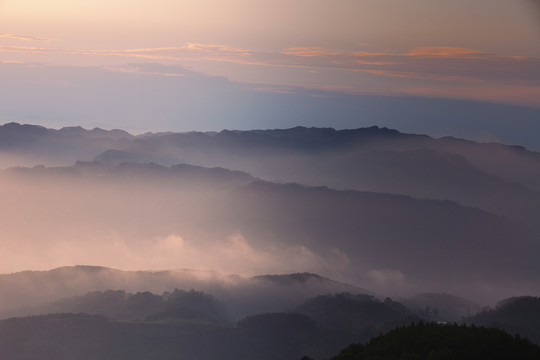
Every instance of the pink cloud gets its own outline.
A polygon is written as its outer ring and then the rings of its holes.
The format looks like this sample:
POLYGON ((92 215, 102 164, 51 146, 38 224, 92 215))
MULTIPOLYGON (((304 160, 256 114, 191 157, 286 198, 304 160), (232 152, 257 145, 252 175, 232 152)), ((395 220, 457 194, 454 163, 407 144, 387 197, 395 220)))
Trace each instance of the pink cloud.
MULTIPOLYGON (((489 98, 510 99, 515 102, 515 97, 510 94, 508 88, 528 99, 536 88, 540 87, 540 59, 531 57, 505 56, 484 52, 476 49, 442 46, 419 47, 399 52, 390 52, 329 49, 322 47, 292 47, 279 52, 266 52, 219 44, 188 43, 178 46, 147 48, 121 49, 67 49, 44 46, 22 46, 0 45, 0 53, 80 55, 147 59, 158 62, 192 63, 209 62, 223 62, 250 67, 251 72, 259 66, 263 72, 268 68, 303 68, 322 76, 325 72, 338 70, 369 74, 373 77, 378 77, 387 82, 387 90, 396 93, 401 93, 403 89, 424 89, 427 85, 417 86, 416 82, 425 80, 431 82, 424 94, 443 93, 445 88, 463 89, 463 93, 473 97, 472 92, 464 89, 483 89, 491 94, 489 98), (501 89, 495 95, 491 88, 501 89)), ((349 92, 350 83, 344 84, 337 82, 318 83, 322 85, 346 88, 345 92, 349 92)), ((291 81, 285 85, 307 85, 291 76, 291 81)), ((367 90, 360 85, 352 91, 367 90)), ((479 94, 473 98, 482 98, 479 94)), ((331 79, 329 74, 325 79, 331 79)))
POLYGON ((6 38, 19 40, 28 41, 35 41, 54 42, 59 41, 59 40, 55 38, 43 37, 37 37, 33 36, 21 35, 5 33, 0 33, 0 38, 6 38))
POLYGON ((329 56, 341 55, 344 53, 339 51, 333 51, 320 47, 297 47, 293 48, 290 48, 282 52, 282 54, 289 55, 306 57, 329 56))
POLYGON ((523 57, 503 56, 482 52, 478 50, 454 47, 425 47, 412 49, 403 53, 389 53, 358 51, 346 51, 327 49, 319 47, 296 47, 277 53, 263 52, 233 47, 225 45, 190 43, 182 46, 151 48, 95 50, 62 49, 45 47, 11 46, 0 46, 0 52, 74 54, 72 55, 92 55, 142 58, 160 61, 202 61, 227 62, 245 65, 322 69, 334 69, 350 71, 361 71, 376 75, 406 78, 422 78, 443 81, 465 80, 476 81, 507 81, 528 84, 540 84, 540 59, 523 57))

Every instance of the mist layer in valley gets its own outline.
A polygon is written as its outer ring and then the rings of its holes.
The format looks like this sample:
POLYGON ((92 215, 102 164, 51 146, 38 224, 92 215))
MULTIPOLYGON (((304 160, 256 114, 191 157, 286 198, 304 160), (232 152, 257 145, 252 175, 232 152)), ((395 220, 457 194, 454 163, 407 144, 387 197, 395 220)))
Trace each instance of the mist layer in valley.
MULTIPOLYGON (((175 288, 200 290, 227 300, 235 290, 238 298, 248 299, 254 276, 268 274, 312 273, 379 296, 399 298, 427 292, 448 292, 484 305, 515 295, 538 295, 540 266, 537 262, 540 206, 540 155, 524 148, 407 134, 383 128, 346 130, 294 128, 286 130, 224 131, 217 133, 159 133, 134 136, 120 130, 69 128, 52 130, 30 125, 8 124, 0 127, 2 171, 0 175, 1 272, 12 287, 3 295, 4 311, 33 306, 97 290, 152 291, 158 294, 175 288), (99 281, 75 270, 74 280, 55 282, 51 272, 43 281, 49 290, 31 296, 16 287, 25 288, 27 276, 37 281, 24 270, 44 270, 75 265, 93 265, 134 272, 145 270, 149 278, 170 270, 168 281, 141 281, 134 275, 99 281), (41 301, 24 302, 25 296, 41 301)), ((277 298, 250 311, 248 303, 235 302, 237 316, 286 308, 309 296, 345 291, 340 287, 330 290, 286 290, 284 294, 307 291, 305 295, 277 298)), ((264 303, 262 295, 255 295, 251 304, 264 303)))

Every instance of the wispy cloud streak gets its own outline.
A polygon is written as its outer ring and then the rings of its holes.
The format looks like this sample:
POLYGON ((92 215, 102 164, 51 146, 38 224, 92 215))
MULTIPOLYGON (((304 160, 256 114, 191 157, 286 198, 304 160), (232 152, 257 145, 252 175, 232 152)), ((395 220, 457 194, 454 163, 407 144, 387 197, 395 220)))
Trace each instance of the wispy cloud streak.
POLYGON ((346 51, 313 47, 297 47, 274 53, 249 50, 224 45, 189 43, 182 46, 150 48, 98 50, 63 49, 59 48, 23 46, 0 46, 0 52, 31 53, 35 54, 44 53, 84 55, 116 56, 149 59, 159 61, 201 61, 228 62, 237 64, 279 67, 298 67, 318 69, 329 69, 351 71, 359 71, 382 76, 406 78, 419 78, 449 81, 455 80, 488 81, 507 81, 533 85, 540 85, 540 59, 523 57, 502 56, 473 49, 454 47, 420 47, 401 53, 389 53, 358 51, 346 51))
POLYGON ((437 80, 469 80, 492 81, 508 81, 531 84, 540 84, 540 59, 522 57, 502 56, 483 52, 473 49, 450 47, 422 47, 413 49, 403 53, 337 52, 309 52, 310 56, 306 57, 305 53, 299 49, 289 50, 281 53, 282 57, 278 57, 275 61, 281 64, 290 64, 296 66, 302 66, 360 71, 378 75, 408 78, 421 78, 437 80))
MULTIPOLYGON (((192 64, 204 62, 227 63, 250 67, 249 71, 253 73, 253 67, 260 67, 262 72, 272 69, 288 68, 293 69, 304 69, 319 73, 334 71, 342 71, 354 73, 364 73, 387 82, 394 86, 399 83, 399 87, 387 88, 387 91, 399 93, 431 88, 426 94, 444 94, 447 88, 453 95, 461 89, 468 89, 463 94, 482 89, 482 93, 473 97, 480 99, 496 97, 498 99, 511 98, 512 104, 516 101, 515 97, 504 96, 504 89, 520 90, 524 103, 539 104, 533 99, 540 85, 540 58, 500 55, 469 48, 441 46, 419 47, 398 52, 362 51, 349 51, 319 47, 292 47, 279 52, 266 52, 216 44, 188 43, 180 46, 124 49, 77 49, 59 48, 52 46, 30 46, 0 45, 0 53, 72 55, 84 56, 121 57, 136 59, 145 59, 163 63, 192 64), (496 94, 492 91, 486 92, 490 88, 503 89, 496 94)), ((317 84, 319 85, 340 86, 353 92, 366 91, 366 87, 337 83, 317 84)), ((291 82, 282 85, 310 86, 315 84, 304 83, 291 77, 291 82)))
POLYGON ((47 37, 39 37, 23 35, 4 33, 0 33, 0 38, 4 38, 20 40, 25 41, 38 41, 47 42, 47 43, 59 41, 59 39, 47 37))

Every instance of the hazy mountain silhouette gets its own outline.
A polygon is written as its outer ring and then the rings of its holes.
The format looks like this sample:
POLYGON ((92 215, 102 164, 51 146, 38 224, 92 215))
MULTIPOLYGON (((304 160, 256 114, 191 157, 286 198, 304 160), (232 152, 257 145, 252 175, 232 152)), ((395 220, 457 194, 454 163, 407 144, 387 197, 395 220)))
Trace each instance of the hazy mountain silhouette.
POLYGON ((165 165, 185 163, 212 167, 216 166, 245 171, 268 180, 279 179, 298 182, 297 178, 284 178, 284 165, 280 171, 279 160, 291 160, 291 154, 304 159, 334 160, 361 155, 360 159, 367 156, 370 151, 381 152, 387 151, 394 152, 429 149, 440 153, 457 154, 462 156, 473 166, 486 173, 507 181, 520 183, 534 190, 540 190, 540 155, 524 148, 491 143, 481 143, 448 137, 436 139, 423 135, 404 134, 394 130, 376 127, 347 130, 336 130, 329 128, 312 128, 298 127, 280 130, 223 131, 219 132, 151 133, 134 136, 120 130, 107 131, 97 128, 89 131, 79 127, 69 127, 58 130, 47 129, 40 126, 9 123, 0 127, 1 150, 20 159, 24 155, 25 162, 13 162, 9 165, 34 165, 42 163, 46 165, 67 165, 76 161, 96 158, 103 162, 116 163, 130 161, 155 162, 165 165))
POLYGON ((207 322, 219 324, 226 324, 230 322, 227 314, 226 305, 210 295, 194 290, 187 291, 175 289, 170 292, 165 292, 161 295, 156 295, 147 291, 131 294, 121 290, 94 291, 78 296, 63 298, 52 303, 40 305, 30 310, 37 314, 62 313, 81 313, 104 316, 115 320, 138 321, 163 321, 167 320, 201 322, 207 322))
MULTIPOLYGON (((526 290, 537 291, 540 267, 535 255, 539 250, 537 230, 516 220, 449 201, 418 199, 410 196, 304 186, 260 181, 243 172, 183 165, 167 167, 156 164, 125 163, 113 166, 92 162, 79 162, 75 166, 58 168, 18 168, 3 172, 6 183, 5 206, 4 231, 11 233, 16 248, 33 237, 43 238, 44 254, 52 248, 65 252, 66 246, 87 246, 84 259, 94 256, 97 262, 104 258, 103 248, 108 250, 111 264, 119 261, 109 243, 119 243, 142 263, 153 256, 161 258, 170 257, 171 264, 179 257, 185 262, 197 257, 208 257, 206 266, 240 269, 260 268, 254 273, 311 271, 356 284, 360 287, 393 296, 422 291, 450 292, 482 302, 488 302, 526 290), (22 220, 33 223, 32 227, 23 226, 22 220), (71 240, 67 244, 58 240, 66 237, 71 240)), ((146 290, 107 286, 131 291, 146 290)), ((171 286, 158 292, 170 290, 178 286, 171 286)))
POLYGON ((349 156, 324 158, 306 163, 291 166, 298 171, 289 175, 296 182, 313 185, 323 185, 340 189, 351 189, 408 195, 419 198, 451 200, 467 206, 475 207, 533 225, 538 224, 540 211, 540 193, 531 190, 520 184, 512 183, 481 171, 460 154, 444 153, 429 149, 397 151, 392 150, 363 152, 349 156), (304 169, 304 173, 299 169, 304 169))
POLYGON ((512 334, 519 334, 520 336, 528 338, 535 343, 540 344, 540 298, 531 296, 518 296, 501 301, 493 308, 488 308, 477 314, 466 319, 467 322, 473 323, 485 326, 500 328, 512 334))
MULTIPOLYGON (((380 127, 346 130, 296 127, 289 129, 241 131, 130 134, 124 131, 70 127, 56 130, 13 123, 0 126, 0 166, 11 168, 0 171, 0 266, 4 269, 52 269, 47 271, 25 271, 0 275, 0 317, 62 312, 68 313, 0 321, 0 358, 80 359, 167 358, 230 359, 299 359, 303 354, 326 359, 351 342, 366 341, 378 332, 419 319, 458 321, 500 298, 526 293, 540 294, 540 225, 540 154, 518 147, 404 133, 380 127), (85 263, 105 266, 62 266, 85 263), (407 299, 401 303, 386 297, 407 299)), ((495 308, 465 319, 469 322, 499 327, 538 341, 538 298, 524 297, 504 301, 495 308)))
POLYGON ((54 130, 32 125, 9 123, 0 127, 1 152, 0 161, 6 165, 67 165, 76 161, 93 159, 106 165, 116 165, 126 162, 152 162, 168 166, 180 163, 244 171, 262 179, 301 183, 307 185, 402 194, 431 199, 447 199, 533 224, 539 223, 540 203, 540 155, 522 148, 496 144, 484 144, 452 138, 434 139, 424 135, 404 134, 394 130, 376 127, 347 130, 297 127, 289 129, 238 131, 225 130, 217 133, 190 132, 186 133, 150 133, 134 136, 120 130, 84 129, 80 127, 70 127, 54 130))
MULTIPOLYGON (((292 155, 300 156, 304 160, 309 160, 314 156, 320 160, 331 159, 338 159, 371 151, 399 151, 430 149, 438 152, 461 155, 474 166, 484 172, 512 182, 518 182, 540 191, 540 155, 524 148, 491 143, 481 143, 448 137, 436 139, 423 135, 406 134, 390 129, 375 127, 347 130, 336 130, 329 128, 313 128, 298 127, 290 129, 274 130, 224 131, 217 133, 189 133, 145 134, 117 149, 129 152, 134 156, 138 154, 143 157, 151 155, 173 164, 180 162, 185 162, 207 166, 219 166, 246 171, 263 178, 271 180, 268 176, 281 177, 277 160, 291 161, 296 159, 292 155), (248 161, 256 157, 257 161, 248 161)), ((296 181, 296 179, 284 179, 283 180, 296 181)))
POLYGON ((47 157, 61 150, 66 157, 97 157, 98 161, 80 161, 71 166, 18 168, 2 172, 3 197, 3 231, 8 242, 5 254, 32 250, 47 269, 62 265, 53 254, 74 254, 113 267, 122 267, 124 261, 154 268, 158 262, 167 268, 176 268, 176 263, 205 267, 214 266, 226 273, 275 273, 314 272, 351 283, 370 290, 394 296, 424 292, 450 292, 485 303, 526 290, 536 293, 540 268, 533 254, 539 251, 540 177, 540 155, 522 148, 495 144, 483 144, 451 138, 436 139, 377 127, 349 130, 298 127, 281 130, 269 130, 143 134, 136 137, 119 130, 68 128, 57 130, 11 123, 0 128, 7 140, 5 149, 47 157), (206 259, 202 266, 193 261, 200 258, 206 259))
POLYGON ((462 322, 464 318, 474 315, 480 311, 481 306, 474 302, 460 297, 444 293, 425 293, 421 294, 417 294, 412 297, 405 299, 399 301, 415 312, 415 314, 428 321, 458 322, 462 322))
POLYGON ((331 295, 321 295, 317 297, 309 299, 293 309, 293 311, 306 315, 317 322, 321 327, 345 333, 354 333, 359 335, 366 340, 375 335, 388 328, 392 328, 403 324, 407 324, 420 319, 403 305, 389 298, 381 301, 370 295, 360 294, 354 295, 347 293, 340 293, 331 295))
POLYGON ((134 137, 123 130, 105 130, 97 128, 91 130, 87 130, 80 127, 68 127, 57 130, 45 128, 41 126, 15 123, 8 123, 0 126, 0 166, 4 168, 10 166, 31 166, 39 164, 54 165, 69 165, 78 160, 91 160, 99 153, 122 144, 134 137))
POLYGON ((226 316, 233 320, 252 314, 266 312, 287 310, 310 297, 322 294, 347 291, 357 293, 363 291, 355 286, 334 281, 314 274, 279 275, 283 282, 267 281, 266 276, 242 277, 235 275, 223 275, 216 272, 189 270, 149 271, 123 271, 102 267, 84 266, 58 268, 48 271, 28 271, 11 274, 0 275, 0 285, 4 290, 0 299, 0 316, 4 318, 14 316, 23 316, 56 312, 84 313, 101 315, 120 320, 144 319, 148 316, 152 316, 156 319, 174 316, 174 310, 180 310, 187 305, 208 318, 224 322, 226 316), (192 308, 197 301, 202 310, 192 308), (191 289, 199 290, 194 294, 191 289), (149 292, 163 294, 154 295, 149 292), (220 301, 214 300, 213 295, 220 301), (108 289, 121 289, 116 291, 108 289))
POLYGON ((522 221, 534 226, 540 222, 540 155, 522 148, 495 144, 484 144, 452 138, 434 139, 424 135, 403 134, 393 130, 375 127, 351 130, 336 130, 329 128, 311 128, 297 127, 292 129, 276 130, 227 131, 215 133, 144 134, 121 150, 108 151, 96 157, 97 161, 116 164, 125 161, 153 161, 171 164, 182 162, 241 170, 263 179, 297 183, 314 186, 328 186, 333 188, 403 194, 421 198, 450 200, 522 221))
POLYGON ((344 291, 353 290, 356 292, 369 293, 369 290, 353 287, 348 284, 343 284, 315 274, 309 273, 294 273, 296 274, 262 275, 255 276, 252 278, 263 283, 274 284, 281 286, 294 286, 298 284, 304 284, 311 286, 318 283, 321 288, 328 287, 328 292, 336 292, 340 286, 344 291))
POLYGON ((324 188, 310 188, 292 184, 284 185, 261 182, 254 182, 235 196, 237 207, 246 209, 241 233, 250 238, 257 234, 273 234, 273 239, 294 240, 308 248, 331 255, 331 249, 339 249, 354 265, 357 283, 363 284, 369 272, 373 278, 381 277, 380 282, 397 288, 406 282, 427 281, 433 286, 444 279, 446 289, 463 288, 470 282, 480 281, 484 285, 514 272, 516 281, 520 281, 535 275, 537 266, 531 251, 538 246, 536 240, 520 226, 512 221, 477 210, 446 201, 420 200, 405 196, 349 191, 337 191, 324 188), (379 271, 375 269, 392 269, 397 271, 379 271), (261 219, 272 219, 266 225, 261 219))

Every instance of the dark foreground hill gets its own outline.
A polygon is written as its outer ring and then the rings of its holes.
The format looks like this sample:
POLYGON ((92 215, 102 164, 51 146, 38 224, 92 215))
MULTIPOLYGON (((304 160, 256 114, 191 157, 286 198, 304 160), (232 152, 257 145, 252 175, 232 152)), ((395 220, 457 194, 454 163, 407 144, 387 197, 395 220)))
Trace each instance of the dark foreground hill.
POLYGON ((415 318, 412 312, 400 303, 387 297, 383 302, 370 295, 360 294, 355 295, 344 293, 331 295, 323 295, 308 299, 293 310, 299 313, 306 315, 315 320, 321 327, 346 333, 352 333, 361 334, 367 337, 366 341, 372 336, 377 334, 384 330, 412 322, 415 318))
POLYGON ((266 360, 276 359, 285 360, 297 360, 305 354, 319 358, 326 358, 356 339, 349 336, 339 335, 310 326, 310 320, 297 315, 278 314, 258 317, 254 322, 249 320, 237 327, 204 323, 171 321, 136 322, 115 321, 102 317, 79 314, 54 314, 24 318, 16 318, 0 321, 0 359, 23 360, 37 359, 42 360, 88 360, 92 359, 109 360, 147 360, 151 359, 168 360, 176 359, 221 360, 251 359, 266 360))
MULTIPOLYGON (((413 311, 387 297, 383 302, 370 295, 341 294, 318 296, 307 300, 289 312, 261 313, 246 317, 236 323, 227 319, 225 305, 212 296, 196 291, 177 290, 157 296, 148 292, 131 294, 118 290, 108 290, 60 300, 42 308, 58 313, 20 318, 12 318, 0 321, 0 359, 38 359, 43 360, 84 359, 195 359, 199 360, 214 359, 265 359, 297 360, 304 356, 310 359, 328 359, 343 349, 333 360, 394 359, 538 359, 540 348, 530 342, 531 324, 535 324, 538 312, 537 298, 528 297, 514 298, 502 302, 496 309, 476 315, 477 324, 493 319, 505 320, 515 326, 507 328, 508 332, 518 329, 530 331, 513 336, 500 329, 419 322, 413 311)), ((289 282, 299 278, 310 282, 313 275, 295 274, 288 276, 265 276, 273 281, 289 282)))
POLYGON ((283 360, 294 359, 328 359, 342 349, 332 360, 440 359, 447 360, 454 359, 527 360, 540 358, 540 348, 523 338, 512 336, 499 329, 460 325, 442 325, 421 323, 395 329, 364 344, 357 343, 359 339, 349 334, 338 333, 318 328, 314 321, 303 315, 282 313, 257 315, 239 322, 238 326, 168 320, 136 322, 116 321, 103 317, 80 314, 56 314, 23 318, 14 318, 0 321, 0 358, 16 360, 38 359, 42 360, 93 359, 107 360, 170 359, 226 360, 233 359, 283 360))
POLYGON ((459 325, 444 325, 420 323, 396 329, 372 339, 368 344, 353 344, 343 350, 331 360, 403 360, 407 359, 476 360, 482 359, 499 360, 512 360, 517 359, 526 360, 540 359, 540 347, 529 342, 528 340, 512 336, 499 329, 459 325))

